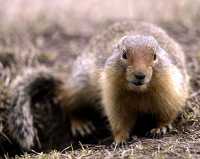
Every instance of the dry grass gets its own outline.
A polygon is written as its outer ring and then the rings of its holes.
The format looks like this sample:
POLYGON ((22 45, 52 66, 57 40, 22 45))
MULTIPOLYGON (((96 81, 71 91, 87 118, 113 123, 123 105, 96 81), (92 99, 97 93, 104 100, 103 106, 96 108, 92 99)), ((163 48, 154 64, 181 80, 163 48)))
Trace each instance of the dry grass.
POLYGON ((80 144, 81 149, 76 149, 71 146, 61 152, 53 151, 49 153, 36 152, 15 158, 26 159, 33 158, 44 159, 51 158, 49 159, 67 158, 71 159, 76 158, 154 158, 158 159, 169 158, 200 158, 200 94, 199 90, 200 86, 200 24, 199 12, 200 4, 199 0, 188 0, 176 1, 172 0, 164 1, 157 0, 149 1, 143 0, 139 1, 133 0, 122 1, 118 0, 107 1, 89 0, 82 1, 74 0, 52 1, 39 1, 13 0, 12 2, 8 1, 0 1, 0 16, 1 20, 0 37, 0 50, 11 50, 18 54, 29 53, 42 53, 41 60, 48 58, 57 60, 61 65, 66 62, 70 63, 84 47, 92 35, 98 30, 112 21, 123 19, 138 19, 153 22, 160 25, 183 46, 183 48, 187 55, 189 73, 192 77, 191 81, 192 87, 191 97, 188 102, 188 106, 193 110, 187 110, 185 115, 186 121, 178 125, 178 132, 174 134, 170 134, 160 139, 150 139, 134 137, 130 143, 124 147, 116 148, 106 145, 84 145, 80 144))

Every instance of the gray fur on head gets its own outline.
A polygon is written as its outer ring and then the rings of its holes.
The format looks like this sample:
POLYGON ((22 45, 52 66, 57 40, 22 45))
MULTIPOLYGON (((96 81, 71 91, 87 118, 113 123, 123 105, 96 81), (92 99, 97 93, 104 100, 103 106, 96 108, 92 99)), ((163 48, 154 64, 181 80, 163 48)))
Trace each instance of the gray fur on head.
POLYGON ((122 37, 114 48, 115 49, 121 50, 121 51, 126 49, 130 47, 136 49, 140 47, 144 47, 148 48, 153 49, 156 54, 158 58, 158 61, 157 65, 159 68, 159 69, 163 67, 164 68, 171 65, 172 63, 172 62, 169 57, 168 53, 162 48, 161 47, 157 41, 153 36, 137 35, 132 35, 128 36, 124 36, 122 37))
POLYGON ((125 49, 127 47, 132 47, 136 48, 141 47, 145 47, 153 49, 155 52, 158 49, 159 45, 156 39, 152 36, 136 35, 132 35, 130 36, 125 36, 120 39, 118 45, 116 46, 120 49, 125 49))

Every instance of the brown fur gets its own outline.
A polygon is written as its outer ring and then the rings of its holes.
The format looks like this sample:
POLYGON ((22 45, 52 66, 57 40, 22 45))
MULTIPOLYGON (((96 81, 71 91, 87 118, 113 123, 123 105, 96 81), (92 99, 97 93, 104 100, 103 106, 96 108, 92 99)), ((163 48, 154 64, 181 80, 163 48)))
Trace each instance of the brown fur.
POLYGON ((128 137, 128 133, 134 126, 137 116, 138 112, 151 112, 156 114, 158 123, 157 122, 158 127, 162 127, 166 126, 173 121, 177 117, 177 113, 181 111, 185 103, 187 96, 187 92, 175 92, 173 87, 175 87, 170 78, 171 74, 170 70, 165 71, 167 72, 162 72, 162 79, 160 74, 153 78, 151 85, 148 91, 143 93, 139 92, 135 94, 131 91, 127 91, 124 87, 124 80, 119 81, 118 79, 111 69, 106 71, 101 81, 102 83, 102 102, 111 125, 115 139, 117 143, 124 141, 128 137))
MULTIPOLYGON (((109 65, 102 73, 102 77, 100 81, 102 93, 102 103, 105 109, 106 114, 110 122, 115 140, 117 143, 124 142, 128 138, 130 129, 134 127, 138 113, 143 112, 150 112, 156 114, 157 125, 157 129, 162 128, 166 126, 172 122, 176 118, 177 114, 181 111, 185 104, 186 99, 188 95, 188 79, 185 66, 184 56, 182 51, 176 43, 169 38, 165 38, 165 43, 163 39, 163 41, 165 48, 170 48, 171 50, 173 45, 176 52, 170 53, 175 60, 180 62, 179 65, 174 65, 167 67, 163 69, 158 66, 153 67, 154 69, 152 78, 148 87, 145 91, 139 90, 139 92, 135 92, 131 90, 126 89, 126 83, 125 74, 120 74, 118 68, 116 68, 115 61, 119 60, 119 57, 115 57, 109 65), (173 79, 179 77, 180 72, 184 78, 180 81, 177 79, 173 79), (180 83, 175 82, 181 82, 186 86, 179 88, 180 83)), ((159 33, 159 29, 156 36, 162 40, 163 33, 159 33)), ((152 27, 146 27, 146 31, 151 35, 152 27)), ((140 57, 136 62, 136 66, 142 64, 140 57)), ((162 63, 167 63, 167 59, 163 59, 162 63)), ((143 63, 147 62, 143 56, 143 63)), ((158 28, 152 28, 155 30, 158 28)))
POLYGON ((138 113, 155 113, 157 122, 156 133, 172 122, 183 108, 188 95, 188 84, 189 79, 187 74, 184 54, 180 46, 162 30, 162 29, 151 24, 136 22, 122 22, 110 26, 106 31, 102 32, 93 38, 88 46, 80 56, 76 60, 73 65, 72 74, 68 87, 70 94, 70 98, 66 98, 64 99, 70 99, 66 105, 67 109, 75 108, 77 109, 84 103, 92 103, 94 106, 101 102, 112 129, 114 138, 117 143, 123 142, 128 138, 130 130, 135 126, 138 113), (129 78, 132 79, 133 73, 137 70, 142 71, 149 79, 146 83, 139 87, 133 86, 129 87, 128 82, 129 78), (121 58, 124 47, 127 49, 133 49, 130 54, 133 58, 137 58, 135 62, 129 58, 128 63, 125 64, 121 58), (153 54, 151 52, 158 54, 158 62, 156 63, 152 61, 153 54), (138 36, 139 41, 131 43, 133 39, 138 36), (123 42, 123 37, 127 35, 127 42, 123 42), (126 46, 130 40, 130 47, 126 46))

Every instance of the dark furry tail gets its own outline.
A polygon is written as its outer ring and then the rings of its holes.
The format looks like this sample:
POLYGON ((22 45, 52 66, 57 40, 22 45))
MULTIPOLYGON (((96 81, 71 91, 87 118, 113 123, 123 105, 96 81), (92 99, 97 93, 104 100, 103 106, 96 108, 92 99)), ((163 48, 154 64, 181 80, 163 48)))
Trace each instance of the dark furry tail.
POLYGON ((32 111, 32 107, 33 101, 36 96, 38 96, 41 98, 55 92, 54 90, 56 89, 57 85, 59 85, 60 81, 49 71, 45 68, 37 68, 31 69, 31 68, 23 71, 22 75, 18 75, 11 85, 12 94, 12 104, 10 112, 8 118, 8 126, 12 137, 18 142, 20 146, 26 150, 29 150, 36 145, 37 132, 34 126, 34 117, 32 111))

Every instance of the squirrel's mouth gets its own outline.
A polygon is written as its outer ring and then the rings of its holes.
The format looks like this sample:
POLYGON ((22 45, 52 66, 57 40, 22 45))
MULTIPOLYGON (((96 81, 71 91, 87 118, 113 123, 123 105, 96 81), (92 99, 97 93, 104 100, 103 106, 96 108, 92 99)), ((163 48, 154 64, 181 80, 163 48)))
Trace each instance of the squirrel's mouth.
POLYGON ((139 92, 143 91, 142 92, 146 90, 148 86, 146 82, 145 84, 145 81, 131 81, 133 82, 128 82, 128 89, 134 91, 139 92))
POLYGON ((132 81, 129 81, 129 83, 134 85, 137 86, 141 86, 145 84, 144 80, 136 80, 132 81))

